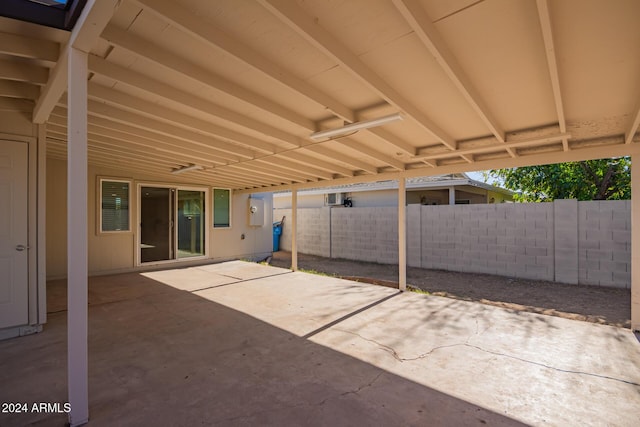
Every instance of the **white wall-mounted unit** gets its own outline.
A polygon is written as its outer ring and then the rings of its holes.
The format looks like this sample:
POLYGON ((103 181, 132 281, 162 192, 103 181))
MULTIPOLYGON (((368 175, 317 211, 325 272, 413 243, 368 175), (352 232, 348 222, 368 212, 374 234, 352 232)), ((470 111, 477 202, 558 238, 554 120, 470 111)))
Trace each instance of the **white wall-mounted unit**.
POLYGON ((249 225, 251 226, 260 227, 264 225, 264 217, 265 213, 264 206, 264 202, 262 199, 252 198, 248 199, 249 206, 248 210, 249 214, 249 225))
POLYGON ((344 193, 327 193, 325 199, 325 205, 329 206, 342 205, 344 201, 344 193))

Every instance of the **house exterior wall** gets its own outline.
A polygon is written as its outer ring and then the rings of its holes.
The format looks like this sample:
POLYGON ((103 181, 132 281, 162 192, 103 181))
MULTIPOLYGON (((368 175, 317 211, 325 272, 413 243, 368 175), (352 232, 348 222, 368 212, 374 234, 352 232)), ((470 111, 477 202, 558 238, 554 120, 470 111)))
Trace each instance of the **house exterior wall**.
MULTIPOLYGON (((324 202, 325 198, 323 194, 302 194, 298 191, 298 208, 316 208, 324 206, 324 202)), ((289 193, 283 196, 276 194, 273 197, 273 204, 275 209, 291 209, 291 194, 289 193)), ((280 218, 275 218, 276 220, 280 220, 280 218)))
MULTIPOLYGON (((375 191, 348 192, 344 193, 351 198, 354 207, 369 207, 392 206, 396 206, 398 198, 397 195, 397 190, 377 190, 375 191)), ((317 208, 325 206, 325 194, 306 194, 302 192, 298 192, 298 208, 317 208)), ((274 195, 274 209, 291 209, 291 195, 283 196, 274 195)))
MULTIPOLYGON (((354 207, 397 207, 398 199, 397 189, 388 189, 386 190, 377 190, 345 192, 346 196, 351 198, 354 207)), ((469 200, 471 204, 475 204, 494 203, 500 203, 511 200, 508 196, 502 193, 471 186, 456 186, 456 200, 469 200)), ((432 188, 428 189, 407 189, 407 204, 420 204, 423 199, 429 204, 435 204, 440 205, 449 204, 449 188, 432 188)), ((298 208, 317 208, 325 206, 325 194, 307 194, 298 191, 298 208)), ((291 209, 291 195, 286 195, 274 195, 274 209, 291 209)))
MULTIPOLYGON (((134 270, 140 268, 137 264, 137 241, 138 183, 157 184, 157 180, 132 171, 125 172, 90 166, 88 180, 89 274, 103 274, 134 270), (119 233, 100 233, 98 229, 99 213, 99 192, 98 177, 131 180, 130 206, 132 231, 119 233)), ((232 195, 230 228, 213 228, 211 217, 212 204, 211 199, 211 188, 196 185, 192 187, 201 187, 210 194, 206 198, 208 244, 206 260, 222 260, 243 258, 250 259, 266 258, 272 251, 272 230, 271 221, 273 209, 272 198, 268 193, 253 196, 264 200, 264 225, 259 227, 248 225, 248 203, 249 195, 232 195)), ((66 276, 67 255, 66 248, 66 162, 48 158, 47 168, 47 278, 58 278, 66 276)), ((190 186, 183 183, 178 184, 164 182, 160 184, 190 186)), ((183 265, 191 261, 179 261, 174 265, 183 265)))
MULTIPOLYGON (((431 206, 411 205, 407 206, 407 262, 409 266, 454 271, 494 274, 529 279, 555 281, 563 283, 631 288, 631 206, 629 201, 601 201, 579 202, 575 200, 558 200, 552 203, 452 205, 431 206)), ((321 216, 316 209, 299 209, 299 252, 332 257, 392 264, 398 263, 397 244, 397 208, 325 208, 321 216)), ((290 250, 290 228, 284 224, 281 249, 290 250)), ((287 210, 274 210, 274 217, 291 213, 287 210)))

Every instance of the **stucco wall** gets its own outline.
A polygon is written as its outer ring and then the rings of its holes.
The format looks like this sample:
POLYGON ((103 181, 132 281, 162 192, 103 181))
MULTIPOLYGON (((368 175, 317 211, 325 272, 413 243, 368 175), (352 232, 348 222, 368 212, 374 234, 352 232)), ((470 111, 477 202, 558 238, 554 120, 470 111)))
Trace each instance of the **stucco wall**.
MULTIPOLYGON (((99 274, 131 270, 136 269, 137 241, 137 219, 138 203, 137 186, 139 182, 152 184, 158 181, 132 171, 125 173, 121 171, 102 168, 90 167, 88 180, 89 274, 99 274), (98 200, 98 177, 132 179, 130 208, 132 228, 131 232, 107 234, 98 232, 97 220, 98 200)), ((231 227, 227 229, 213 228, 211 219, 207 220, 207 231, 209 235, 209 244, 206 258, 214 260, 239 259, 259 259, 268 256, 272 249, 272 197, 269 193, 253 196, 264 200, 265 218, 263 227, 248 226, 248 195, 233 195, 231 227)), ((47 159, 47 278, 65 277, 67 264, 66 249, 67 224, 66 219, 66 162, 52 159, 47 159)), ((211 194, 208 194, 207 209, 211 212, 211 194)), ((211 187, 202 187, 210 193, 211 187)))
MULTIPOLYGON (((574 200, 559 200, 552 203, 429 206, 411 205, 407 207, 407 261, 409 266, 467 272, 483 273, 575 284, 586 284, 630 288, 631 274, 631 207, 629 201, 608 201, 578 202, 574 200)), ((333 257, 393 264, 397 262, 397 208, 324 208, 323 216, 319 216, 316 209, 299 209, 298 244, 299 252, 333 257), (307 240, 313 240, 313 250, 307 240)), ((285 224, 281 247, 290 251, 290 227, 285 224)), ((278 218, 286 211, 274 210, 274 217, 278 218)), ((290 218, 290 209, 285 212, 290 218)))

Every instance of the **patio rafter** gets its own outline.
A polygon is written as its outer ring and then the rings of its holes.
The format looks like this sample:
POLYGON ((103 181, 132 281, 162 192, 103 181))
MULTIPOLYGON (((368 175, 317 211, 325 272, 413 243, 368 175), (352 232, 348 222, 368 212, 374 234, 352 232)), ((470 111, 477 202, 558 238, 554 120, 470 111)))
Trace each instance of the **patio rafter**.
POLYGON ((417 0, 393 0, 394 5, 414 31, 423 44, 449 78, 499 142, 505 142, 505 133, 492 113, 454 56, 441 38, 435 26, 427 15, 417 0))
POLYGON ((314 23, 312 17, 308 16, 295 4, 279 0, 258 0, 262 5, 302 37, 337 62, 382 98, 402 111, 443 144, 454 151, 456 147, 456 142, 422 112, 407 100, 384 80, 368 67, 355 55, 329 33, 314 23))
POLYGON ((52 41, 44 40, 8 33, 0 32, 0 53, 23 58, 35 59, 44 61, 50 64, 55 64, 58 59, 60 47, 59 43, 52 41))
MULTIPOLYGON (((545 46, 545 50, 554 99, 561 134, 566 132, 566 122, 562 98, 558 68, 553 36, 551 20, 547 0, 537 0, 537 8, 539 16, 541 29, 545 46)), ((568 138, 562 140, 564 152, 569 150, 568 138)))
MULTIPOLYGON (((90 134, 102 136, 110 138, 117 142, 121 145, 127 147, 137 147, 152 152, 161 152, 169 155, 182 154, 190 156, 194 158, 202 159, 205 154, 211 158, 207 159, 214 163, 223 164, 229 161, 237 161, 241 158, 223 151, 210 148, 200 147, 196 149, 185 147, 182 141, 159 135, 151 135, 151 138, 117 130, 115 125, 122 125, 115 123, 106 125, 106 120, 99 117, 90 116, 88 127, 90 134)), ((66 135, 66 128, 64 116, 54 116, 53 113, 47 127, 47 132, 57 130, 58 133, 66 135)))
POLYGON ((102 34, 102 38, 111 44, 119 48, 124 49, 153 63, 171 70, 185 77, 243 101, 249 105, 267 111, 306 129, 315 127, 313 122, 297 113, 282 106, 215 73, 177 57, 171 53, 126 31, 110 24, 102 34))
MULTIPOLYGON (((146 10, 153 11, 162 19, 170 23, 190 35, 208 44, 229 54, 265 74, 275 81, 326 108, 338 117, 350 122, 356 121, 356 117, 354 112, 337 101, 268 59, 258 52, 234 39, 215 27, 210 25, 172 1, 162 0, 134 0, 144 6, 146 10)), ((312 127, 306 128, 311 131, 316 130, 312 127)))

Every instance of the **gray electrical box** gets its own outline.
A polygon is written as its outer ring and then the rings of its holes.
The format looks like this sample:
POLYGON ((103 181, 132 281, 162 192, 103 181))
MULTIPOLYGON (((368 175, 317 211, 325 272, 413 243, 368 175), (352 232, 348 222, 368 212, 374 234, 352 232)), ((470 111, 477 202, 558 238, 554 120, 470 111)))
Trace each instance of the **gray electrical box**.
POLYGON ((248 204, 249 226, 264 226, 264 214, 265 216, 264 207, 264 202, 262 199, 250 198, 248 200, 248 204))

